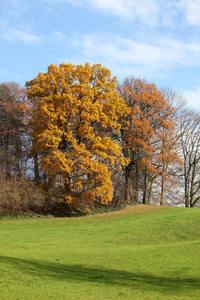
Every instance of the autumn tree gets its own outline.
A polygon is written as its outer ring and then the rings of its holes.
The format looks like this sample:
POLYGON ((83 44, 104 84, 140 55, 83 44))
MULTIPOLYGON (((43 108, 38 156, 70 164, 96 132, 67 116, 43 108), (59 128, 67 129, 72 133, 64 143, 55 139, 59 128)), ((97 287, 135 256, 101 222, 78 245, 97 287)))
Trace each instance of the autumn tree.
POLYGON ((0 84, 0 163, 1 171, 7 175, 5 176, 14 175, 21 176, 25 169, 27 157, 25 149, 25 112, 27 108, 26 101, 26 96, 25 89, 18 84, 14 82, 8 82, 0 84))
POLYGON ((170 88, 162 88, 160 91, 162 92, 162 96, 167 100, 171 108, 168 121, 168 126, 164 128, 161 126, 160 130, 159 135, 161 135, 162 147, 159 148, 165 150, 165 157, 163 157, 163 161, 160 156, 160 162, 162 163, 162 167, 163 171, 161 177, 161 192, 159 200, 162 206, 164 199, 164 194, 166 194, 166 199, 167 203, 172 203, 176 204, 181 202, 182 196, 181 190, 183 185, 182 178, 182 169, 183 165, 182 152, 180 144, 181 135, 180 130, 180 121, 182 117, 182 113, 186 105, 186 102, 182 95, 176 91, 170 88), (162 139, 162 134, 163 136, 164 139, 162 139))
POLYGON ((105 204, 112 200, 112 192, 111 169, 117 162, 122 161, 122 157, 120 144, 112 139, 113 135, 119 133, 120 127, 118 122, 119 117, 124 113, 125 106, 123 99, 119 97, 116 87, 116 78, 111 78, 111 72, 99 64, 91 66, 87 62, 86 66, 80 65, 75 66, 71 64, 49 65, 47 73, 39 73, 38 76, 31 81, 26 83, 27 90, 27 94, 32 106, 32 120, 30 124, 32 128, 32 154, 35 158, 40 175, 40 180, 46 186, 57 186, 62 187, 64 197, 67 203, 72 206, 76 206, 78 202, 87 203, 91 201, 105 204))
POLYGON ((124 82, 119 88, 120 95, 124 98, 129 110, 122 120, 123 126, 121 130, 121 136, 123 143, 123 152, 125 157, 129 159, 129 163, 124 167, 125 179, 125 198, 128 203, 132 198, 135 202, 139 200, 139 190, 142 190, 142 202, 146 204, 150 200, 152 185, 155 179, 161 176, 162 178, 161 194, 160 198, 163 199, 164 182, 166 174, 166 168, 176 157, 169 137, 172 133, 174 128, 174 122, 172 118, 173 108, 168 101, 157 88, 154 84, 150 84, 144 80, 133 78, 135 77, 125 78, 124 82))

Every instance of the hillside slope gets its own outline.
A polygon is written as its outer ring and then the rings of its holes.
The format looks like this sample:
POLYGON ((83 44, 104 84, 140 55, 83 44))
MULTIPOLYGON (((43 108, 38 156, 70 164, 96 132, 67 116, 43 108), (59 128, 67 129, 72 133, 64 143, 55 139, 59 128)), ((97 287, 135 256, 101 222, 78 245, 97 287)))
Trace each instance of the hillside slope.
POLYGON ((0 221, 0 287, 1 299, 98 299, 200 299, 200 262, 199 258, 200 248, 200 211, 196 209, 145 206, 140 205, 116 212, 77 218, 49 219, 14 221, 0 221))

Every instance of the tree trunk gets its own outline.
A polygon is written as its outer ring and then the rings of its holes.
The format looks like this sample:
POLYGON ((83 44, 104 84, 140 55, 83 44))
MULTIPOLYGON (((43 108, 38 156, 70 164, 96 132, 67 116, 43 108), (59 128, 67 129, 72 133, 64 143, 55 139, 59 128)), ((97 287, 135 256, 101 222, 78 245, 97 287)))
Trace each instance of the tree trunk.
POLYGON ((160 203, 161 207, 163 205, 164 191, 165 179, 163 174, 162 176, 161 185, 161 190, 160 203))
POLYGON ((154 181, 156 177, 155 176, 151 178, 149 190, 148 195, 148 204, 152 203, 151 202, 151 195, 154 181))
POLYGON ((128 172, 126 172, 125 177, 125 203, 130 204, 130 188, 131 188, 130 184, 130 180, 128 172))
POLYGON ((40 181, 39 170, 38 160, 38 156, 36 153, 34 156, 34 172, 35 178, 34 179, 36 184, 38 185, 40 181))
POLYGON ((124 193, 125 203, 130 204, 132 195, 132 177, 131 179, 132 171, 131 173, 132 169, 132 164, 128 164, 125 168, 125 189, 124 193))
POLYGON ((185 200, 185 207, 190 207, 189 202, 188 186, 187 178, 185 178, 185 198, 184 196, 185 200))
POLYGON ((147 176, 146 171, 145 169, 144 180, 143 195, 143 204, 147 204, 147 176))
POLYGON ((138 202, 139 201, 138 197, 139 191, 139 172, 137 164, 136 163, 135 174, 134 172, 133 183, 133 187, 134 185, 133 192, 133 198, 134 202, 138 202))

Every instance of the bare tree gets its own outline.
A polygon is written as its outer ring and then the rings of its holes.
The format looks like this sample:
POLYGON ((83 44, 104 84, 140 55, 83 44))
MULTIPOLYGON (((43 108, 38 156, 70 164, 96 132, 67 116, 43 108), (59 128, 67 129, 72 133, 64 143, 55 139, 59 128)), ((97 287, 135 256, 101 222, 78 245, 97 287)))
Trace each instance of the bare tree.
POLYGON ((184 188, 184 194, 185 192, 184 201, 186 207, 194 207, 200 199, 200 114, 191 109, 187 108, 183 110, 182 115, 180 121, 180 131, 181 145, 183 160, 183 166, 184 188))
POLYGON ((21 176, 24 171, 26 164, 27 158, 26 139, 25 111, 26 107, 25 102, 26 97, 24 88, 14 82, 0 84, 0 163, 1 171, 8 176, 13 175, 21 176))

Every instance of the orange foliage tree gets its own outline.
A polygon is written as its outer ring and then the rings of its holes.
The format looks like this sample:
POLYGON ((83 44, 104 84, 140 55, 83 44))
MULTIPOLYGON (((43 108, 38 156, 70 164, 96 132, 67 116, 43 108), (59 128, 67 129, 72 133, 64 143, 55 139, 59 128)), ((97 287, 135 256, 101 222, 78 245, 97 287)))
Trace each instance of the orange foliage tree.
POLYGON ((143 203, 147 203, 150 199, 151 191, 153 182, 158 176, 162 177, 161 199, 163 200, 164 181, 166 177, 166 173, 168 165, 177 160, 178 156, 175 152, 175 146, 174 139, 172 142, 173 131, 175 127, 175 124, 172 117, 174 112, 173 108, 154 84, 151 84, 143 80, 131 77, 125 79, 123 85, 119 87, 120 95, 124 98, 129 110, 122 120, 123 126, 121 131, 123 144, 123 152, 125 157, 129 159, 129 163, 125 167, 125 199, 128 203, 132 199, 138 202, 139 189, 142 190, 143 195, 142 197, 143 203))
POLYGON ((118 162, 123 160, 121 150, 120 144, 113 140, 113 134, 118 134, 120 129, 118 120, 122 115, 125 109, 125 105, 123 99, 119 97, 116 87, 116 78, 111 78, 111 72, 107 69, 98 64, 92 66, 88 63, 85 65, 79 65, 75 66, 71 64, 49 65, 47 73, 39 73, 38 76, 31 81, 26 83, 27 91, 27 96, 31 103, 32 118, 30 124, 32 131, 32 154, 35 158, 36 164, 41 175, 43 171, 43 179, 39 179, 47 186, 58 186, 62 188, 65 199, 68 205, 74 206, 78 205, 78 202, 87 203, 90 201, 95 201, 106 204, 112 200, 112 193, 111 168, 118 162))

